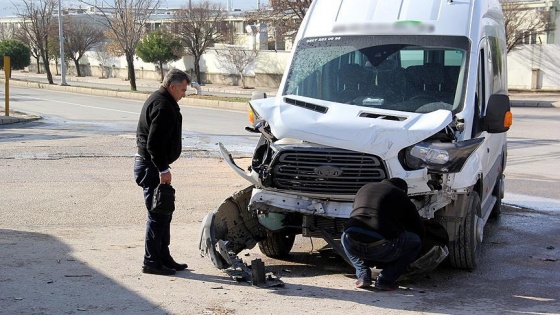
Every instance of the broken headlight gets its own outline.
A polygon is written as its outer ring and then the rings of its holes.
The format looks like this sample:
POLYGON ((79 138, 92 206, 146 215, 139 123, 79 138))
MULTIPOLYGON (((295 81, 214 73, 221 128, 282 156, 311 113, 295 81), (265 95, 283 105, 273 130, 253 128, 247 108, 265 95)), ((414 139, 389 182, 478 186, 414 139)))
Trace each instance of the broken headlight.
POLYGON ((476 138, 468 140, 452 143, 441 143, 421 142, 405 149, 405 156, 404 163, 412 169, 426 168, 431 171, 441 173, 455 173, 460 171, 468 158, 479 146, 483 142, 484 138, 476 138))
POLYGON ((260 133, 264 135, 268 139, 272 142, 276 140, 276 139, 270 130, 270 127, 266 121, 254 110, 252 106, 249 106, 249 110, 248 114, 249 122, 253 125, 251 126, 245 127, 245 130, 255 133, 260 133))

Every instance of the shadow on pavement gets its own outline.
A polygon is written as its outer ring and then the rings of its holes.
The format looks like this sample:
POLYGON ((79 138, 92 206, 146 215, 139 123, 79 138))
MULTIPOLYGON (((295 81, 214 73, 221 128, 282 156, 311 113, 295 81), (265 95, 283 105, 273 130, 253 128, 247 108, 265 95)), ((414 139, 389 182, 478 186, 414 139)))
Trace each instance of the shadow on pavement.
POLYGON ((0 307, 1 313, 10 314, 74 314, 79 312, 125 314, 139 314, 143 313, 156 314, 167 312, 88 266, 86 262, 74 258, 70 247, 54 237, 46 234, 27 232, 5 229, 0 229, 0 279, 0 307))

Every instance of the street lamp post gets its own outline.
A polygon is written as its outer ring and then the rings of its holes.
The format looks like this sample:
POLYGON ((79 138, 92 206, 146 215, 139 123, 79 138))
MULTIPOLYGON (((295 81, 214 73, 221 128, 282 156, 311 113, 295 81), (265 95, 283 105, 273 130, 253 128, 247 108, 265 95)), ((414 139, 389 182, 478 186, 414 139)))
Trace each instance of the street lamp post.
POLYGON ((65 86, 66 85, 67 85, 65 76, 66 74, 66 70, 64 58, 64 47, 63 26, 62 17, 61 4, 61 0, 58 0, 58 10, 59 32, 59 39, 61 66, 61 85, 65 86))

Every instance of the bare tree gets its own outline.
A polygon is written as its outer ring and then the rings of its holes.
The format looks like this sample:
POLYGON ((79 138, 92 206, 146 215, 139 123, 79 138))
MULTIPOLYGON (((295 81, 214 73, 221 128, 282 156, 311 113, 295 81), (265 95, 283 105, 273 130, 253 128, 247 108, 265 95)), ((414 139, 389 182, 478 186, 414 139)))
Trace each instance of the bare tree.
POLYGON ((49 54, 48 49, 50 36, 57 25, 56 20, 53 15, 54 10, 58 0, 21 0, 23 4, 22 8, 17 8, 18 14, 22 19, 22 29, 29 41, 31 47, 36 47, 37 51, 43 62, 44 68, 49 84, 54 84, 49 62, 49 54))
POLYGON ((241 47, 233 46, 229 46, 224 49, 216 49, 216 53, 218 57, 229 70, 234 70, 237 75, 239 75, 244 89, 247 88, 245 80, 245 72, 248 66, 256 60, 259 51, 255 49, 251 50, 246 50, 241 47))
POLYGON ((178 32, 182 38, 187 50, 187 53, 193 56, 194 60, 195 73, 197 78, 197 82, 201 83, 200 62, 202 55, 208 48, 213 46, 217 42, 223 41, 225 35, 221 32, 220 27, 225 19, 225 14, 220 5, 212 4, 209 1, 205 0, 197 4, 193 4, 191 8, 184 8, 175 12, 174 16, 177 24, 178 32))
POLYGON ((271 5, 274 10, 284 12, 290 15, 297 20, 299 26, 313 0, 271 0, 271 5))
POLYGON ((128 72, 128 77, 132 91, 137 91, 134 64, 134 57, 137 46, 144 34, 147 21, 159 6, 161 0, 99 0, 92 3, 88 0, 81 0, 79 1, 93 7, 103 16, 102 24, 108 28, 109 32, 112 36, 108 36, 116 41, 120 49, 124 54, 127 62, 128 72))
POLYGON ((112 54, 109 47, 109 44, 106 42, 100 44, 95 47, 95 57, 99 62, 99 64, 101 72, 101 78, 108 78, 110 75, 110 70, 109 70, 111 67, 110 63, 114 58, 113 52, 112 54))
POLYGON ((9 24, 0 23, 0 41, 5 41, 3 40, 11 39, 15 38, 15 34, 14 36, 15 30, 12 24, 11 27, 8 26, 9 24))
POLYGON ((40 53, 37 47, 31 41, 27 35, 22 29, 23 28, 17 28, 14 32, 14 38, 20 40, 26 44, 30 49, 31 53, 31 57, 35 60, 37 68, 37 74, 41 74, 40 67, 40 53))
POLYGON ((53 60, 55 63, 55 75, 60 75, 59 71, 58 70, 60 58, 60 45, 58 32, 53 32, 55 31, 53 28, 52 32, 53 31, 49 36, 50 39, 47 46, 49 60, 53 60))
POLYGON ((527 3, 511 0, 500 0, 504 14, 507 49, 508 54, 514 48, 527 42, 533 43, 537 36, 553 30, 554 26, 550 19, 550 11, 531 7, 527 3))
POLYGON ((96 25, 83 20, 70 17, 64 18, 64 47, 66 56, 74 61, 78 78, 82 76, 79 61, 84 55, 88 51, 105 40, 105 37, 102 29, 96 25))
POLYGON ((295 36, 304 17, 312 1, 313 0, 270 0, 269 5, 255 11, 249 11, 245 13, 245 18, 249 24, 256 24, 263 22, 268 26, 268 30, 272 35, 274 42, 274 49, 277 49, 278 42, 284 42, 280 37, 295 36))

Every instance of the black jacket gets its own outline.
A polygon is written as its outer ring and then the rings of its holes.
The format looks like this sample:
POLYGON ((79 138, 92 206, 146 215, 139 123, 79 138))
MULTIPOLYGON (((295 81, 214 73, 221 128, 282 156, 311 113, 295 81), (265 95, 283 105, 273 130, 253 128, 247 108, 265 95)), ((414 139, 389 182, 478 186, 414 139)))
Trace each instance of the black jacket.
POLYGON ((424 226, 421 218, 415 206, 410 200, 405 192, 387 181, 382 182, 365 184, 357 193, 353 204, 353 210, 350 215, 350 220, 346 223, 346 227, 359 227, 373 230, 377 232, 387 239, 392 239, 398 237, 403 231, 407 231, 415 233, 422 239, 424 236, 424 226))
POLYGON ((138 149, 138 154, 146 159, 151 160, 160 172, 168 168, 170 164, 179 158, 182 148, 182 117, 179 106, 172 96, 168 92, 165 88, 162 87, 151 94, 144 104, 140 116, 137 128, 136 140, 138 149))

